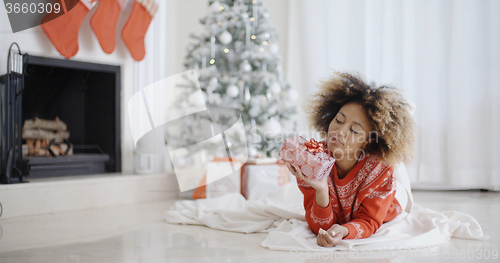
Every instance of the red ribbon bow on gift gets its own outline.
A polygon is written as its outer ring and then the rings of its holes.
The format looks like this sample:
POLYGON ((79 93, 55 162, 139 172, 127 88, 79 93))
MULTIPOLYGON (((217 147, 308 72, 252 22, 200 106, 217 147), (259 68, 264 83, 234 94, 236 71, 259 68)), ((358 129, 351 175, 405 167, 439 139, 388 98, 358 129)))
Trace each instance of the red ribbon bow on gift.
POLYGON ((312 137, 308 143, 308 141, 304 142, 304 144, 307 148, 308 151, 312 153, 316 153, 323 152, 324 142, 316 142, 312 137))

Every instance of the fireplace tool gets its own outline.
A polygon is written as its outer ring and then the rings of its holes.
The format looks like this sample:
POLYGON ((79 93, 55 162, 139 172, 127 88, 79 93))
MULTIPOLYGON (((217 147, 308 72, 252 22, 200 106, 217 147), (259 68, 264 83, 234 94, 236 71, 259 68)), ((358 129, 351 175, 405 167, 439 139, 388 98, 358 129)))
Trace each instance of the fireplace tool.
POLYGON ((0 165, 1 169, 0 182, 3 183, 24 182, 29 182, 24 178, 29 175, 29 170, 28 161, 22 159, 22 94, 24 90, 24 74, 29 57, 27 53, 22 54, 18 44, 14 42, 9 47, 7 63, 7 73, 0 77, 0 81, 1 89, 0 93, 1 99, 1 161, 0 165), (17 46, 17 51, 13 46, 17 46))

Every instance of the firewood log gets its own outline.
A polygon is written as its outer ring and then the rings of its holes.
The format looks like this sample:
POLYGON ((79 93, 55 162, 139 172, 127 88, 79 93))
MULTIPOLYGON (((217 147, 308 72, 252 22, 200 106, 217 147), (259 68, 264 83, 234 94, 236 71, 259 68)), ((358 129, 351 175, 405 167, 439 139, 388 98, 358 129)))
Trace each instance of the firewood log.
POLYGON ((48 140, 50 141, 54 139, 55 139, 55 142, 60 143, 64 141, 64 139, 69 139, 70 135, 70 131, 62 131, 54 132, 49 130, 41 129, 23 129, 22 134, 22 138, 26 140, 31 139, 33 140, 38 139, 48 140))
POLYGON ((57 117, 53 120, 49 120, 41 119, 37 117, 33 118, 35 119, 29 119, 24 121, 23 129, 42 129, 54 131, 66 131, 67 129, 67 125, 57 117))
POLYGON ((39 139, 35 140, 34 154, 37 155, 39 154, 41 147, 41 141, 42 140, 39 139))
POLYGON ((31 139, 27 139, 26 142, 28 149, 28 154, 29 156, 33 156, 35 153, 34 146, 35 148, 35 140, 31 139))

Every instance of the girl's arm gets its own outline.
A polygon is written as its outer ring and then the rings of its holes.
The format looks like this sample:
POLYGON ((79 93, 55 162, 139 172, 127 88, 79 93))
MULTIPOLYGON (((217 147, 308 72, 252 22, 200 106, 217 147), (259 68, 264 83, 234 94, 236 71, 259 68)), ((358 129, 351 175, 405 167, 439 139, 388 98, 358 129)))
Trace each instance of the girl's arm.
POLYGON ((305 215, 306 221, 313 232, 317 235, 320 229, 328 230, 336 221, 336 215, 334 214, 330 204, 330 200, 328 191, 318 191, 310 186, 305 182, 297 177, 297 183, 301 192, 303 193, 304 197, 304 201, 305 215))
POLYGON ((331 207, 330 202, 328 182, 328 175, 318 180, 312 180, 302 174, 300 170, 295 168, 289 163, 283 160, 285 164, 292 174, 296 177, 299 188, 304 195, 304 204, 306 221, 313 232, 317 235, 320 228, 327 230, 336 222, 336 217, 331 207))
POLYGON ((375 184, 375 187, 361 203, 359 209, 355 215, 353 220, 341 226, 348 227, 349 233, 344 239, 355 239, 368 237, 375 233, 382 224, 387 215, 388 212, 394 202, 396 187, 396 179, 393 175, 393 169, 391 166, 379 180, 379 183, 375 184))

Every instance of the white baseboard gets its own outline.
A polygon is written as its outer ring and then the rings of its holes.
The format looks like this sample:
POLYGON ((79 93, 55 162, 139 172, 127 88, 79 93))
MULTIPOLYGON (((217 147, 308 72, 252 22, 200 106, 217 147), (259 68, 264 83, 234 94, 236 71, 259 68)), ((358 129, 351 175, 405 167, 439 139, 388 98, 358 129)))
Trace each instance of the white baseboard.
POLYGON ((411 185, 411 189, 414 190, 420 190, 424 191, 428 190, 433 191, 443 191, 458 190, 456 191, 465 190, 474 190, 485 189, 491 191, 500 191, 500 188, 493 186, 494 185, 488 186, 481 186, 480 184, 476 185, 454 185, 434 183, 412 183, 411 185))
POLYGON ((0 219, 43 214, 71 211, 94 209, 118 205, 144 203, 178 198, 179 192, 175 175, 159 174, 147 175, 101 174, 103 175, 80 176, 39 179, 32 179, 30 183, 0 185, 0 202, 3 208, 3 212, 0 219))

